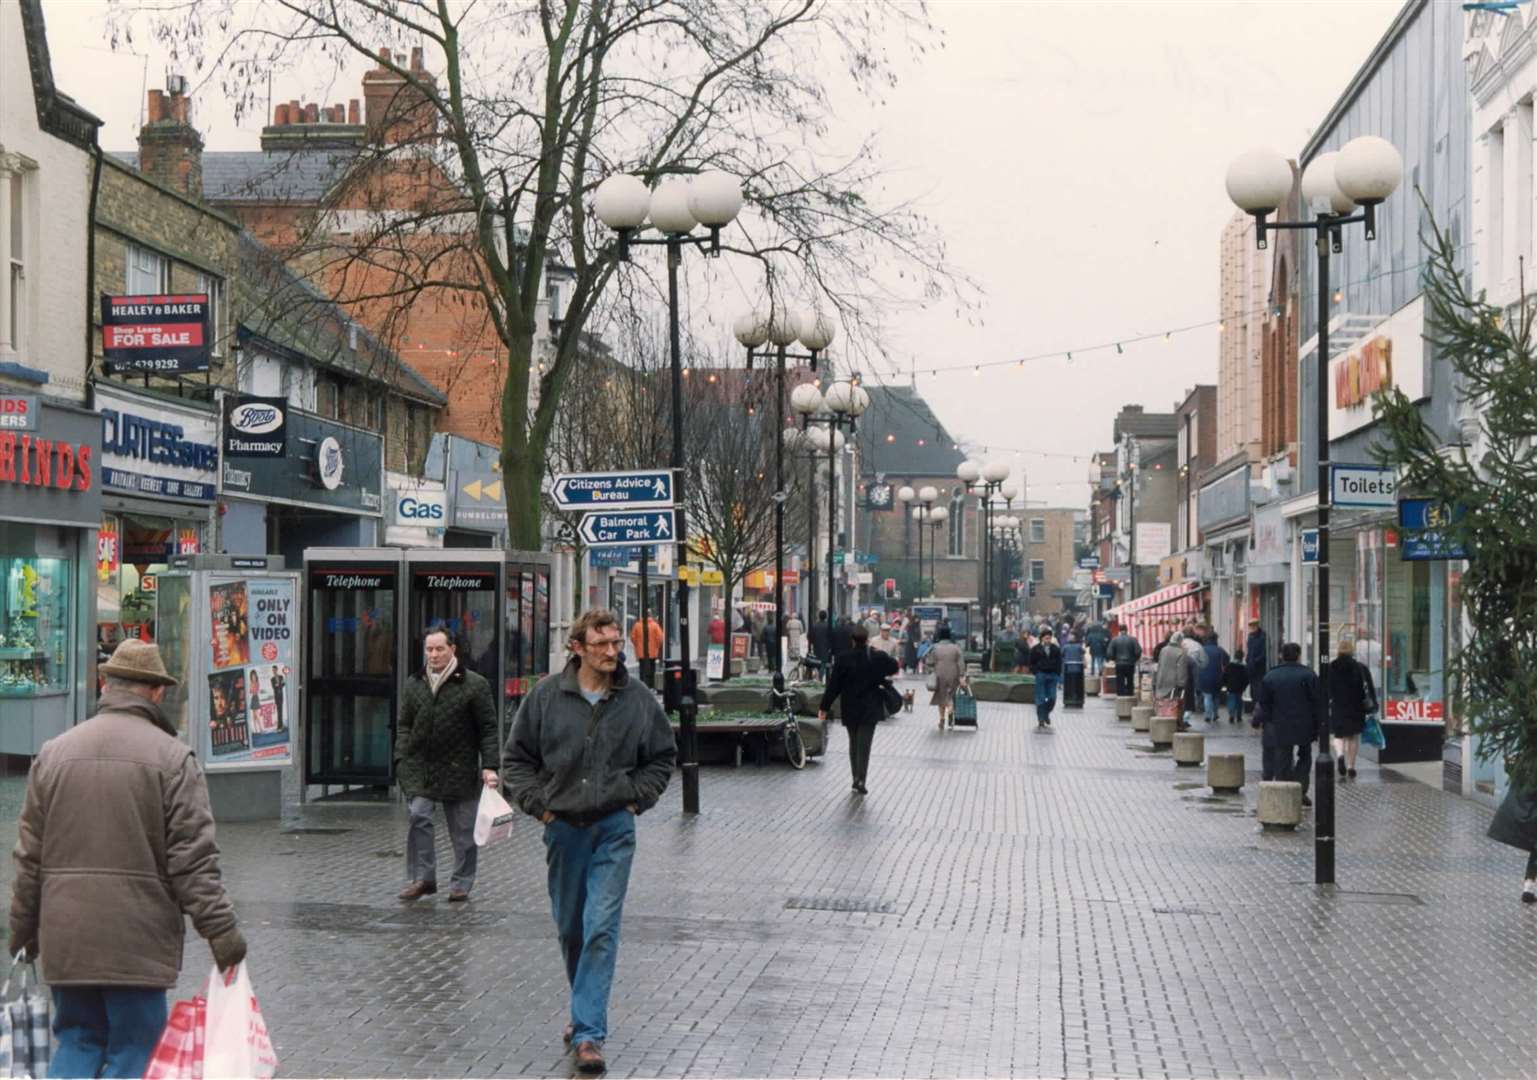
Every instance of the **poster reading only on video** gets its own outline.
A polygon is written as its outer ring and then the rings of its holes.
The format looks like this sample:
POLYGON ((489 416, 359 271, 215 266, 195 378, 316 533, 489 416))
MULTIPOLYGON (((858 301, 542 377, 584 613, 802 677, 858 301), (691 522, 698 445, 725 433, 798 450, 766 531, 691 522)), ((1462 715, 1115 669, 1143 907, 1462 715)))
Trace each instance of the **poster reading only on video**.
POLYGON ((210 766, 280 766, 292 763, 292 729, 296 688, 294 682, 295 642, 298 630, 295 582, 289 579, 252 579, 211 585, 210 697, 210 766))

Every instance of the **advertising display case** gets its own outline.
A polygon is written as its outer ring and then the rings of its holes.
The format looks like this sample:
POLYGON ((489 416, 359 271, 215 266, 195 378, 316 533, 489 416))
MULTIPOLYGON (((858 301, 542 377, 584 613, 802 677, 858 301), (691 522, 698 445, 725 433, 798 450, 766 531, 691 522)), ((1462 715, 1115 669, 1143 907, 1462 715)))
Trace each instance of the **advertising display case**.
POLYGON ((215 817, 226 821, 279 817, 281 810, 281 770, 294 766, 302 599, 298 574, 285 571, 282 557, 216 556, 174 556, 169 569, 158 578, 156 617, 162 658, 179 685, 168 691, 161 707, 193 749, 206 772, 215 817))

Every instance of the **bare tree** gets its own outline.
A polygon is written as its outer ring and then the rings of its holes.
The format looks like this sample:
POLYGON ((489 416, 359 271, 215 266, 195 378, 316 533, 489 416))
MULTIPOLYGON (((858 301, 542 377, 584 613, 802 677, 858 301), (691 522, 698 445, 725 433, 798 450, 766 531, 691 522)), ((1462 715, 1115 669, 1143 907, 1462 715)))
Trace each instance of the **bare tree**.
POLYGON ((306 265, 378 329, 418 304, 461 319, 470 334, 489 327, 498 355, 474 360, 495 365, 501 384, 498 424, 512 541, 531 548, 540 542, 540 487, 560 400, 578 365, 587 323, 599 310, 620 266, 606 231, 589 217, 588 195, 605 174, 624 170, 648 180, 720 168, 742 178, 750 207, 730 247, 779 264, 797 290, 815 293, 841 317, 845 350, 878 350, 878 321, 893 302, 938 300, 958 283, 927 223, 908 206, 882 207, 874 196, 882 172, 868 143, 836 157, 826 148, 834 78, 876 98, 895 82, 891 45, 921 55, 936 37, 923 7, 879 0, 529 0, 483 3, 466 0, 201 0, 198 4, 121 11, 112 40, 129 42, 136 19, 146 17, 174 55, 217 78, 238 107, 253 108, 272 76, 318 59, 336 69, 358 56, 379 57, 376 72, 398 86, 391 115, 371 127, 372 150, 331 190, 354 201, 377 197, 378 211, 360 222, 341 214, 318 214, 291 239, 305 248, 306 265), (545 270, 556 259, 569 269, 571 291, 547 358, 534 354, 545 270), (428 66, 405 49, 426 48, 428 66))

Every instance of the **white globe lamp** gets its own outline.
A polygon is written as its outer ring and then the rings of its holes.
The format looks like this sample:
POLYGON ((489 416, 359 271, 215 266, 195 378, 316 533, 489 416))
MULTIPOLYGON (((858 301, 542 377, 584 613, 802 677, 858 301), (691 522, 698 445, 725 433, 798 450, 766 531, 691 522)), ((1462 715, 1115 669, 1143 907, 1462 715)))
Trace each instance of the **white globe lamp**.
POLYGON ((684 181, 674 178, 661 182, 650 196, 649 213, 651 223, 664 233, 672 235, 688 234, 699 223, 689 208, 689 186, 684 181))
POLYGON ((800 339, 802 345, 812 352, 819 352, 826 349, 836 337, 836 326, 825 313, 818 311, 802 315, 800 339))
POLYGON ((767 317, 759 311, 748 311, 737 317, 733 326, 733 333, 739 343, 749 349, 754 349, 764 344, 769 335, 769 325, 767 317))
POLYGON ((1290 163, 1279 153, 1263 149, 1253 149, 1240 155, 1230 163, 1225 177, 1228 196, 1241 209, 1250 214, 1267 214, 1275 211, 1285 202, 1291 190, 1293 179, 1290 163))
POLYGON ((716 229, 728 224, 736 218, 743 205, 743 195, 740 183, 734 175, 712 169, 696 175, 688 184, 686 190, 686 209, 692 218, 708 228, 716 229))
POLYGON ((1350 141, 1340 150, 1334 164, 1334 179, 1344 195, 1362 206, 1373 206, 1382 202, 1394 192, 1401 182, 1403 174, 1403 159, 1391 142, 1377 136, 1361 136, 1350 141))
POLYGON ((985 481, 991 484, 1000 484, 1009 477, 1010 467, 1007 463, 1000 461, 994 461, 986 464, 982 469, 982 476, 985 481))
POLYGON ((981 475, 981 466, 976 462, 970 459, 965 459, 956 469, 956 477, 968 485, 975 483, 981 475))
POLYGON ((1315 157, 1305 169, 1301 183, 1303 198, 1316 213, 1323 206, 1336 215, 1346 215, 1355 209, 1355 202, 1340 188, 1336 175, 1336 163, 1339 156, 1337 152, 1326 152, 1315 157))
POLYGON ((804 383, 794 388, 790 396, 790 402, 792 410, 799 415, 808 416, 820 411, 823 407, 824 401, 823 396, 815 385, 808 383, 804 383))
POLYGON ((610 176, 600 183, 594 195, 594 211, 602 222, 610 228, 622 231, 637 229, 644 223, 650 206, 651 192, 639 178, 626 174, 616 174, 610 176))

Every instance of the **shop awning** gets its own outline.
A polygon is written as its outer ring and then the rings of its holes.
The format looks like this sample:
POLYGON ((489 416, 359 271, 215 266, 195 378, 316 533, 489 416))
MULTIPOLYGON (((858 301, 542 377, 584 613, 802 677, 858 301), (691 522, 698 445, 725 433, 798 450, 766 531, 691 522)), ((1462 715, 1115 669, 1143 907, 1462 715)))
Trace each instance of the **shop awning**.
POLYGON ((1202 595, 1210 586, 1197 582, 1186 582, 1166 587, 1110 610, 1106 615, 1123 623, 1130 634, 1140 642, 1145 652, 1149 651, 1161 640, 1193 618, 1200 618, 1203 614, 1202 595))

